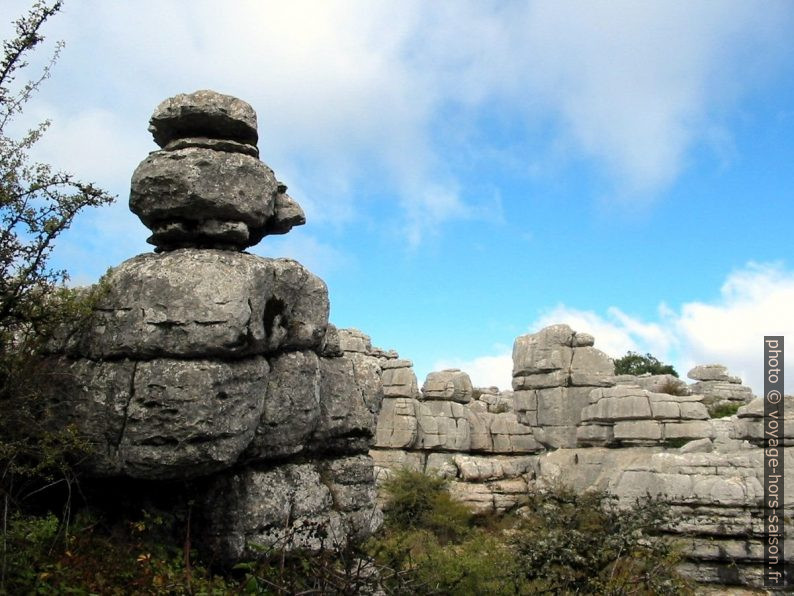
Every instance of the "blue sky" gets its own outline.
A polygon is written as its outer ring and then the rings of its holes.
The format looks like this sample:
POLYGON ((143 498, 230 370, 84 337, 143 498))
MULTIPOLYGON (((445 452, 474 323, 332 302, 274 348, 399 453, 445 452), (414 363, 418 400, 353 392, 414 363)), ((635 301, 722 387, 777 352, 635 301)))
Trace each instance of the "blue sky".
MULTIPOLYGON (((53 124, 36 156, 100 184, 120 197, 115 206, 82 214, 53 254, 53 265, 67 269, 76 284, 93 281, 110 266, 149 249, 146 230, 127 209, 129 177, 139 161, 156 148, 146 130, 149 115, 164 97, 208 87, 247 100, 259 114, 260 153, 306 210, 309 223, 284 237, 266 238, 253 253, 297 258, 328 282, 334 324, 361 328, 378 344, 414 361, 419 378, 441 366, 461 366, 481 385, 509 386, 511 345, 516 336, 559 321, 596 336, 596 346, 616 357, 633 348, 673 362, 683 375, 693 363, 722 362, 760 391, 763 334, 794 336, 794 251, 790 237, 794 208, 794 7, 788 2, 713 2, 361 2, 223 2, 191 1, 117 3, 72 0, 46 27, 48 47, 59 38, 67 43, 51 77, 26 110, 27 125, 48 117, 53 124)), ((3 38, 28 2, 3 2, 3 38)))

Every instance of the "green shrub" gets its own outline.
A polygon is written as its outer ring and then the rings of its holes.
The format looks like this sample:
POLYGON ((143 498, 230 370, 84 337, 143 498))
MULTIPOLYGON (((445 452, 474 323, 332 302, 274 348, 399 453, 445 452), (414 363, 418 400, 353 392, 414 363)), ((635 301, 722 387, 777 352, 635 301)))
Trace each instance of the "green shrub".
POLYGON ((735 415, 740 407, 745 404, 735 402, 730 403, 714 404, 708 407, 708 412, 711 418, 721 418, 735 415))
POLYGON ((5 572, 5 592, 0 587, 0 594, 106 594, 110 595, 139 594, 220 594, 235 593, 236 581, 211 575, 204 566, 191 564, 183 543, 174 539, 172 532, 178 520, 169 514, 148 514, 144 512, 135 519, 108 524, 103 520, 84 514, 77 516, 71 532, 65 539, 59 520, 52 514, 41 516, 16 514, 11 518, 7 533, 9 555, 5 572))
POLYGON ((386 493, 386 503, 384 508, 385 522, 390 529, 400 530, 425 529, 432 533, 442 542, 458 540, 470 530, 473 522, 472 512, 465 506, 451 497, 447 489, 447 483, 444 479, 405 469, 394 472, 392 477, 383 483, 381 489, 386 493))
POLYGON ((623 374, 636 375, 641 375, 647 373, 654 375, 661 374, 670 374, 676 377, 679 376, 672 365, 663 363, 649 353, 642 355, 628 350, 626 355, 614 361, 615 369, 615 374, 619 375, 623 374))
POLYGON ((632 509, 619 509, 615 498, 601 492, 577 493, 565 487, 556 487, 531 496, 525 522, 510 539, 522 572, 532 592, 612 594, 681 594, 691 592, 691 587, 675 572, 679 557, 668 540, 655 534, 668 519, 670 507, 656 500, 637 501, 632 509))
POLYGON ((669 379, 659 387, 658 392, 670 395, 679 396, 684 396, 688 395, 689 391, 685 383, 669 379))

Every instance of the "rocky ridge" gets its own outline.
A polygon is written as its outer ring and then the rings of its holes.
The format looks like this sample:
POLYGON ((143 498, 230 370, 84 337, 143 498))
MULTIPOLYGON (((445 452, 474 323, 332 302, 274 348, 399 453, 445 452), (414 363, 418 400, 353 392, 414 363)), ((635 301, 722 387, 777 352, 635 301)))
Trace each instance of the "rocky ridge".
MULTIPOLYGON (((671 504, 675 521, 664 530, 679 541, 686 555, 682 570, 699 581, 760 587, 763 583, 762 507, 763 485, 763 402, 721 365, 696 366, 688 375, 697 382, 691 385, 671 375, 615 376, 612 360, 594 347, 594 338, 564 325, 555 325, 516 339, 513 351, 513 391, 474 388, 464 371, 450 370, 430 373, 420 391, 409 361, 395 357, 381 361, 385 395, 372 454, 380 480, 401 466, 447 477, 452 495, 481 512, 519 510, 528 493, 560 482, 582 492, 594 488, 611 492, 628 508, 638 498, 654 495, 671 504), (733 417, 711 418, 707 407, 724 401, 744 404, 733 417)), ((786 435, 783 440, 787 457, 794 457, 794 398, 785 398, 786 435)), ((787 477, 785 508, 794 510, 793 485, 787 477)), ((793 527, 788 528, 787 553, 794 552, 793 527)))

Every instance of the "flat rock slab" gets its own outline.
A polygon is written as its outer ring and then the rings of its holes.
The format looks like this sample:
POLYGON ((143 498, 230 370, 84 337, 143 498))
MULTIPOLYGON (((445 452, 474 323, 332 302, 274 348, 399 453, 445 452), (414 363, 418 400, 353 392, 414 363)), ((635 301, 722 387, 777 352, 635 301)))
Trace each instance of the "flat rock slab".
POLYGON ((109 290, 101 299, 87 325, 64 341, 63 349, 70 355, 99 359, 128 357, 138 359, 161 357, 238 357, 255 354, 265 354, 286 349, 320 349, 328 322, 329 303, 326 285, 297 262, 287 259, 267 259, 248 254, 214 250, 185 249, 161 254, 144 254, 129 260, 111 271, 106 280, 109 290))
POLYGON ((157 106, 150 120, 149 130, 157 144, 162 147, 174 139, 201 136, 232 140, 256 146, 258 139, 256 114, 250 104, 237 98, 209 90, 200 90, 189 94, 179 94, 165 100, 157 106))

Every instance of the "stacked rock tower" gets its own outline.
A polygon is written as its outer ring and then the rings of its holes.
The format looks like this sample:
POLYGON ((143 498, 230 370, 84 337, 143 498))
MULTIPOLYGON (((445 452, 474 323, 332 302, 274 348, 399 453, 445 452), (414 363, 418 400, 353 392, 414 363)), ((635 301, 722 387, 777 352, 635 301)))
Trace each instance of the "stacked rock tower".
POLYGON ((66 338, 56 351, 67 381, 56 390, 54 410, 60 423, 73 422, 94 447, 85 472, 96 477, 157 481, 191 481, 200 493, 192 495, 204 520, 202 538, 217 560, 231 561, 256 554, 251 544, 321 548, 372 532, 381 522, 375 501, 372 461, 367 454, 383 392, 378 364, 341 351, 337 330, 328 322, 329 306, 326 284, 294 260, 262 258, 242 251, 270 234, 283 234, 306 220, 301 209, 258 156, 256 116, 250 104, 209 90, 166 99, 154 112, 149 129, 160 147, 139 165, 132 177, 130 208, 150 230, 155 252, 136 256, 111 271, 103 283, 105 289, 89 323, 66 338))

